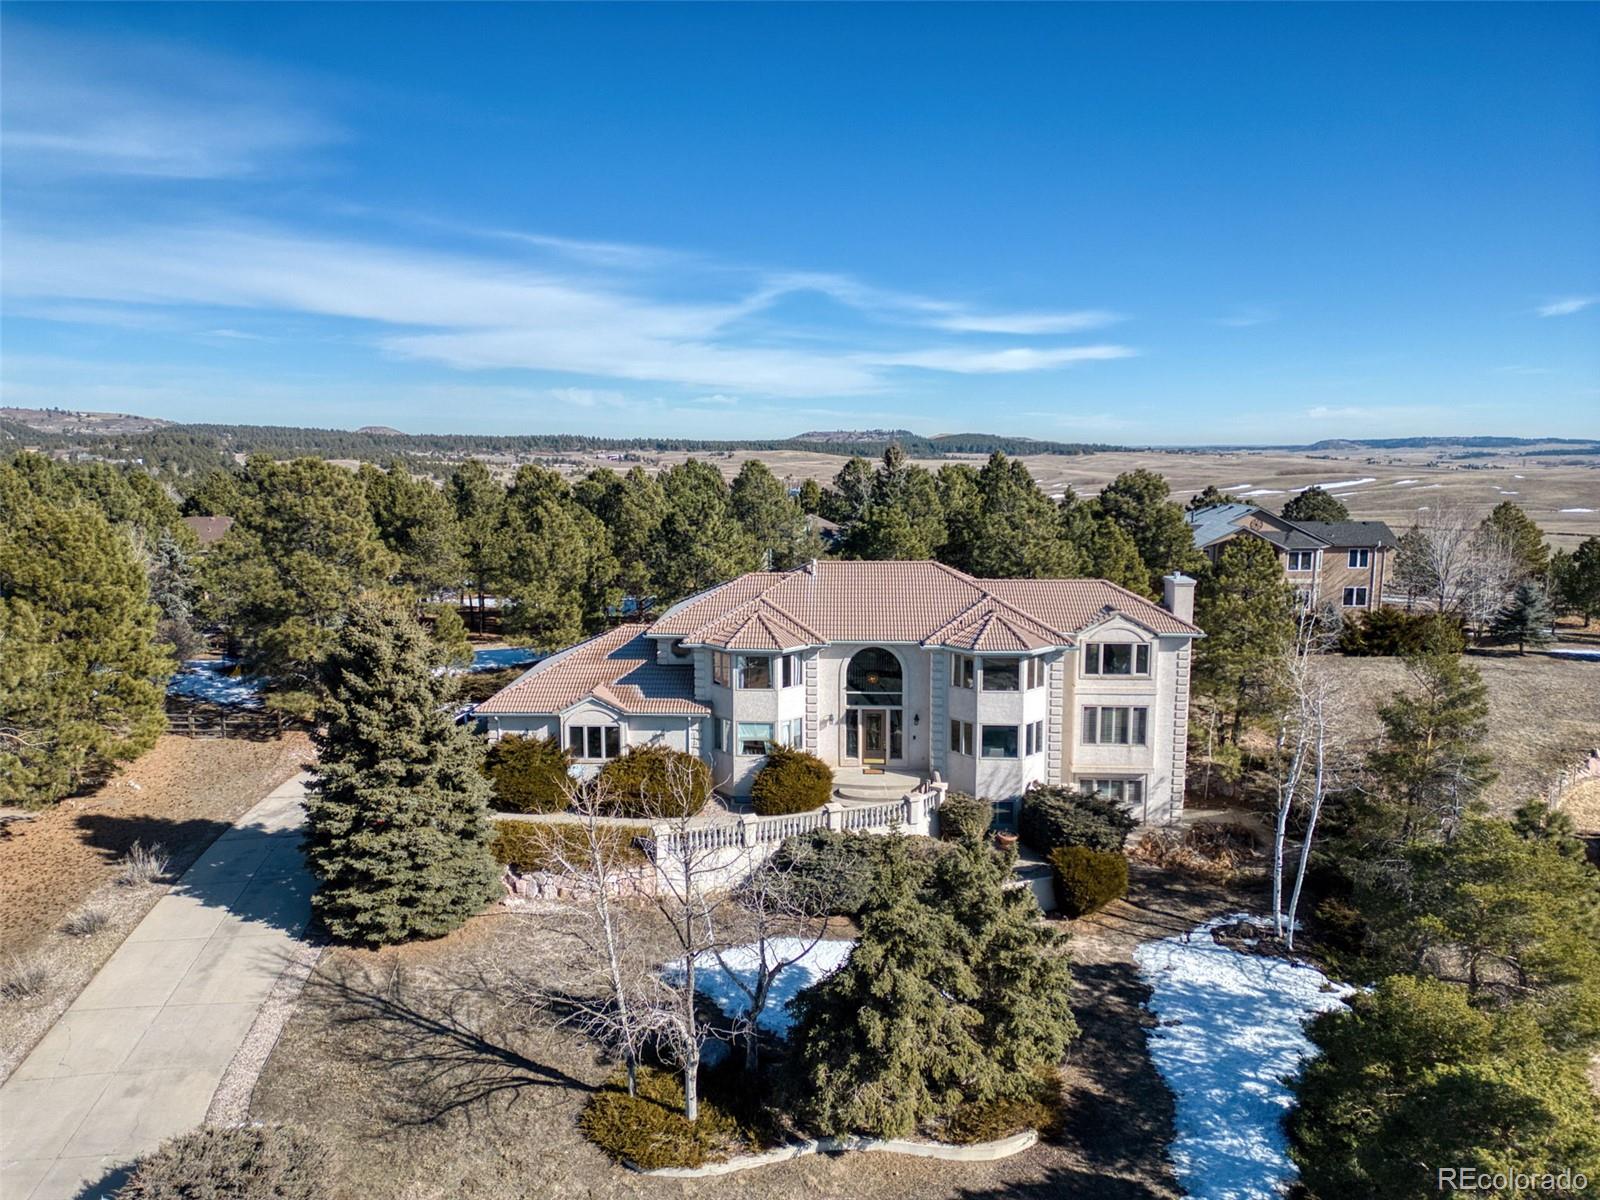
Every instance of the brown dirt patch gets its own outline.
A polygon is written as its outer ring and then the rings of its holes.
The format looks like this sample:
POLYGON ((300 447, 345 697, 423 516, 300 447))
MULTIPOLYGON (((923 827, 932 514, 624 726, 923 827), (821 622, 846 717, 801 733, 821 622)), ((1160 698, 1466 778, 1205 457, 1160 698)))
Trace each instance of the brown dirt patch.
POLYGON ((481 978, 507 966, 526 972, 559 971, 560 948, 531 921, 491 912, 438 942, 378 952, 330 951, 319 967, 257 1085, 249 1113, 254 1120, 306 1122, 324 1131, 337 1148, 330 1186, 336 1200, 376 1195, 411 1198, 550 1196, 611 1200, 664 1197, 837 1198, 841 1200, 1078 1196, 1096 1200, 1166 1200, 1179 1195, 1164 1154, 1172 1133, 1171 1100, 1145 1049, 1146 996, 1130 957, 1137 943, 1192 928, 1207 917, 1252 903, 1240 894, 1135 868, 1133 894, 1093 918, 1072 924, 1078 1019, 1083 1031, 1064 1068, 1070 1096, 1063 1130, 1022 1155, 997 1163, 945 1163, 885 1155, 814 1156, 730 1177, 681 1182, 643 1177, 613 1165, 579 1135, 574 1122, 590 1090, 610 1073, 585 1043, 483 990, 481 978), (532 933, 527 947, 510 938, 514 922, 532 933))

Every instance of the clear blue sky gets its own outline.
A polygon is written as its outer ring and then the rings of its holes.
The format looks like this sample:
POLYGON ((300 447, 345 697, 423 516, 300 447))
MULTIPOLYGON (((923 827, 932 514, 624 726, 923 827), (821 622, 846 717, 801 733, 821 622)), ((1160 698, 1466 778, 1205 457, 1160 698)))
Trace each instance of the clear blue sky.
POLYGON ((205 420, 476 431, 776 437, 814 428, 889 426, 1157 444, 1443 433, 1600 435, 1600 5, 972 6, 28 5, 3 7, 4 401, 205 420))

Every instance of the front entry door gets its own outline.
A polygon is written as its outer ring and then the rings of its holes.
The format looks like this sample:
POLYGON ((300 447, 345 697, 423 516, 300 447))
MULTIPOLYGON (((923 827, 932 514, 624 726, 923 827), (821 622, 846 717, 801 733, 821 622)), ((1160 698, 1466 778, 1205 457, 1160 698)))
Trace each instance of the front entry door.
POLYGON ((861 760, 864 767, 883 767, 887 761, 887 713, 883 710, 860 710, 861 743, 861 760))

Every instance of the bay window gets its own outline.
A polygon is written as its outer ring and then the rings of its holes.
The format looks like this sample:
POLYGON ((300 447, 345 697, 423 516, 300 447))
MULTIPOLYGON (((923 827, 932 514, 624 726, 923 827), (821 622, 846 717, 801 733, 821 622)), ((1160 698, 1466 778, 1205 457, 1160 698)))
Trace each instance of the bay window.
POLYGON ((1014 759, 1018 757, 1019 726, 995 726, 983 725, 981 731, 981 751, 984 758, 1014 759))
POLYGON ((1021 659, 1014 657, 985 657, 982 661, 982 690, 1011 692, 1018 691, 1021 685, 1021 659))

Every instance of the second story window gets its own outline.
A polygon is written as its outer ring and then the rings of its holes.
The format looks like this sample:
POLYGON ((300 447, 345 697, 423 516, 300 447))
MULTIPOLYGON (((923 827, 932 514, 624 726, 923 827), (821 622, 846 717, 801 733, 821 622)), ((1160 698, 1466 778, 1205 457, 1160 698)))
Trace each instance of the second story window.
POLYGON ((1313 569, 1315 556, 1314 551, 1289 551, 1287 569, 1292 572, 1309 571, 1313 569))
POLYGON ((786 687, 798 686, 804 683, 802 662, 798 654, 786 654, 781 657, 781 686, 786 687))
POLYGON ((1353 548, 1348 551, 1348 568, 1366 569, 1370 562, 1370 550, 1365 548, 1353 548))
POLYGON ((1144 707, 1102 706, 1088 706, 1083 709, 1082 740, 1084 744, 1100 744, 1145 745, 1147 738, 1148 709, 1144 707))
POLYGON ((1118 676, 1148 676, 1150 672, 1150 648, 1148 644, 1114 643, 1091 643, 1085 647, 1084 660, 1084 674, 1089 675, 1118 676))
POLYGON ((735 686, 741 689, 764 689, 773 687, 772 659, 766 656, 738 655, 736 659, 735 686))
POLYGON ((975 660, 971 655, 953 654, 951 658, 951 675, 950 682, 952 687, 970 689, 974 687, 975 673, 975 660))
POLYGON ((982 664, 982 690, 1011 692, 1020 690, 1021 682, 1021 659, 1013 657, 984 657, 982 664))
POLYGON ((1046 679, 1046 665, 1043 658, 1035 657, 1026 660, 1026 685, 1029 690, 1044 686, 1046 679))
POLYGON ((731 656, 725 652, 715 651, 711 657, 711 671, 713 684, 720 686, 729 686, 732 679, 731 656))

